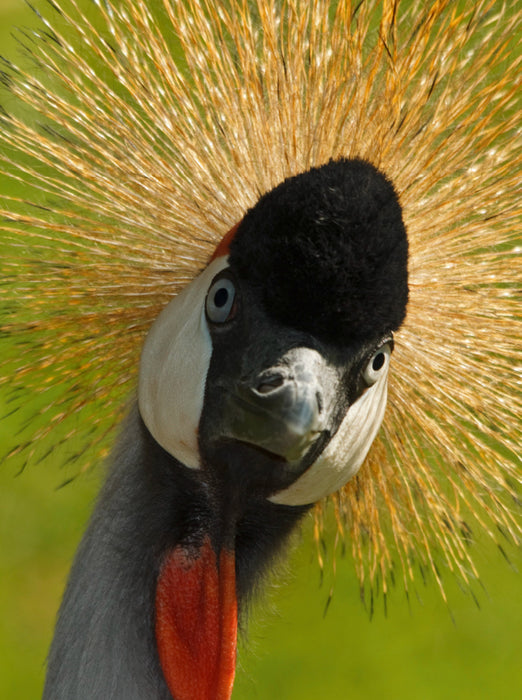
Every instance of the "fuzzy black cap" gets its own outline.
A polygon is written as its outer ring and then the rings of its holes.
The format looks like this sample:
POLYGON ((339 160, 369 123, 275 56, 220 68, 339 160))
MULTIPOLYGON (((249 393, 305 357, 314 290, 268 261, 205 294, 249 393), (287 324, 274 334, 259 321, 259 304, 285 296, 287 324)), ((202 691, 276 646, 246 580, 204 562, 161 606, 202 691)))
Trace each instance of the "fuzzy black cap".
POLYGON ((360 159, 340 159, 287 179, 262 197, 241 222, 230 248, 230 265, 242 280, 255 289, 268 313, 280 322, 330 342, 342 344, 377 338, 398 328, 405 317, 408 294, 407 268, 408 244, 398 197, 391 182, 374 166, 360 159))

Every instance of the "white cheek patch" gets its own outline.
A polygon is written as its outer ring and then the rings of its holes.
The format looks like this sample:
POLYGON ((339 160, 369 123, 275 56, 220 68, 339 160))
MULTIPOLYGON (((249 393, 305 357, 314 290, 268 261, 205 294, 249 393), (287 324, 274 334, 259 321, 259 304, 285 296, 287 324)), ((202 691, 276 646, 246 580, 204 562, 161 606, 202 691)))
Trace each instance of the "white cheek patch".
POLYGON ((223 256, 212 261, 206 269, 165 307, 152 326, 146 338, 142 352, 140 365, 138 399, 140 412, 146 426, 154 438, 166 451, 188 467, 196 469, 201 466, 198 445, 198 428, 203 406, 206 379, 212 352, 212 343, 205 316, 205 301, 208 289, 214 277, 228 265, 228 257, 223 256))
POLYGON ((357 472, 362 464, 379 429, 384 415, 387 397, 387 369, 374 385, 369 388, 348 410, 337 432, 315 463, 289 487, 270 498, 273 503, 296 506, 314 503, 344 486, 357 472))

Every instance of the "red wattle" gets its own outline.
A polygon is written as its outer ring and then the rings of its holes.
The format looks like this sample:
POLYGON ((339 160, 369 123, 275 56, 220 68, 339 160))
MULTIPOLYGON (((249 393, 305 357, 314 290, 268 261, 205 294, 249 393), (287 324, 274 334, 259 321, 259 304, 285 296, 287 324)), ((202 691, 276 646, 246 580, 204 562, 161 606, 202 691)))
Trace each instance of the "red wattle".
POLYGON ((237 602, 235 584, 235 558, 233 552, 222 550, 219 557, 219 564, 208 537, 199 549, 179 546, 170 553, 161 569, 156 592, 156 637, 160 661, 167 684, 175 700, 230 700, 235 672, 237 641, 237 602))

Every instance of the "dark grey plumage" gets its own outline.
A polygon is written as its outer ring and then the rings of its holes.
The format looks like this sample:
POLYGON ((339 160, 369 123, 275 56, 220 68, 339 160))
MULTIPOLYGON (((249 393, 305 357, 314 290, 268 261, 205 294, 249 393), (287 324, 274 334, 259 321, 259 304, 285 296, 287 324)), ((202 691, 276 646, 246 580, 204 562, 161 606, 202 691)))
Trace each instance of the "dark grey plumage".
MULTIPOLYGON (((172 700, 159 663, 154 630, 154 601, 159 570, 165 553, 181 542, 198 542, 216 516, 211 504, 218 498, 193 470, 187 469, 160 447, 150 435, 135 407, 131 412, 113 457, 108 476, 76 556, 62 603, 48 660, 48 670, 43 700, 172 700)), ((259 582, 260 573, 281 549, 293 527, 307 509, 273 505, 263 498, 253 497, 241 518, 236 535, 236 557, 238 598, 244 603, 259 582)))

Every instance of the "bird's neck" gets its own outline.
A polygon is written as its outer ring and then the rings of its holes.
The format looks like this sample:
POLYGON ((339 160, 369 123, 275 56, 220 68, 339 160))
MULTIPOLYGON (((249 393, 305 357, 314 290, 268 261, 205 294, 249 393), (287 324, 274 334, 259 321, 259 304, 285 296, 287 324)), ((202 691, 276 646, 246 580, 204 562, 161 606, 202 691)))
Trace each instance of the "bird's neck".
MULTIPOLYGON (((219 526, 221 515, 215 511, 215 499, 197 473, 182 466, 156 443, 146 429, 136 409, 130 418, 114 457, 112 467, 78 551, 61 607, 50 653, 44 699, 107 700, 111 698, 131 700, 166 700, 171 698, 160 666, 155 635, 155 602, 158 578, 166 556, 179 545, 200 539, 203 533, 219 526)), ((239 602, 244 603, 306 509, 277 506, 263 499, 252 498, 242 511, 237 524, 234 544, 236 560, 236 587, 239 602)))

